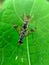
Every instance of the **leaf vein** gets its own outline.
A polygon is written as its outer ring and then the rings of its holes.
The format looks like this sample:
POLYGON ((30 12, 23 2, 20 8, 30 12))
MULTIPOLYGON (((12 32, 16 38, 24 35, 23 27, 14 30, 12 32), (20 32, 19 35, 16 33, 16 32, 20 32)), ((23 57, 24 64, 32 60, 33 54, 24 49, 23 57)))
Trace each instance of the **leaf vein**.
POLYGON ((18 17, 21 22, 23 22, 22 18, 16 13, 16 8, 15 7, 14 0, 13 1, 13 5, 16 16, 18 17))

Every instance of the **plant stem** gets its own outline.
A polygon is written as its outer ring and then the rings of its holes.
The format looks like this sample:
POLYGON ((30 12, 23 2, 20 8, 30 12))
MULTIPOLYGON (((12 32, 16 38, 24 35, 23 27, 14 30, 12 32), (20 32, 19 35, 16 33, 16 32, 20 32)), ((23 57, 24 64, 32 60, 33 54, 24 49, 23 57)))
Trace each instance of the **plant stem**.
POLYGON ((28 61, 29 65, 31 65, 30 55, 29 51, 28 40, 28 36, 26 37, 27 45, 27 51, 28 61))

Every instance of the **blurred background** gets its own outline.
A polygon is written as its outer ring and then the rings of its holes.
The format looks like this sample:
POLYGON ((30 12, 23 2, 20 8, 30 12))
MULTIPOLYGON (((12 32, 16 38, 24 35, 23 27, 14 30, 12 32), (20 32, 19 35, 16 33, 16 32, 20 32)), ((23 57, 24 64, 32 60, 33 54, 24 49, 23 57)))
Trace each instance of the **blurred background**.
POLYGON ((5 0, 0 0, 0 8, 1 8, 4 1, 5 0))

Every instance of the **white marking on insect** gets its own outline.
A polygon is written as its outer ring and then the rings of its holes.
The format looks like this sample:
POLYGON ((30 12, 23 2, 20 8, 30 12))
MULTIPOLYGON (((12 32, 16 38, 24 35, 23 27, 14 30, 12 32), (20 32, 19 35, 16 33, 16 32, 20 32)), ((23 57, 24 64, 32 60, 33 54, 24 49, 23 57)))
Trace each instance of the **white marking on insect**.
POLYGON ((22 64, 24 60, 23 59, 22 57, 21 60, 22 64))
POLYGON ((18 58, 18 56, 16 56, 16 61, 18 58))

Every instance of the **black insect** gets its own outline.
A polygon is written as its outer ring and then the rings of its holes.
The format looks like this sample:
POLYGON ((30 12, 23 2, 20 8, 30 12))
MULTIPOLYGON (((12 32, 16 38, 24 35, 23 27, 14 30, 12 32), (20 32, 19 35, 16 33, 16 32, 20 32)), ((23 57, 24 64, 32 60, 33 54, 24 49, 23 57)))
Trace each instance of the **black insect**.
MULTIPOLYGON (((18 41, 19 44, 22 44, 23 42, 24 37, 28 35, 26 35, 28 25, 30 18, 30 16, 26 16, 24 13, 24 23, 21 30, 20 37, 18 41)), ((18 31, 17 27, 19 26, 15 25, 14 24, 14 28, 18 31)), ((29 33, 35 32, 34 31, 34 29, 31 29, 29 33)))
POLYGON ((19 43, 21 44, 23 42, 23 38, 24 38, 26 33, 29 20, 30 16, 26 16, 26 19, 24 21, 24 25, 22 27, 22 32, 21 30, 20 38, 18 42, 19 43))

